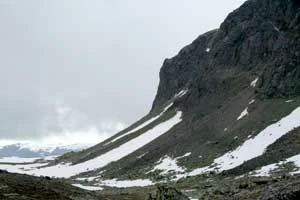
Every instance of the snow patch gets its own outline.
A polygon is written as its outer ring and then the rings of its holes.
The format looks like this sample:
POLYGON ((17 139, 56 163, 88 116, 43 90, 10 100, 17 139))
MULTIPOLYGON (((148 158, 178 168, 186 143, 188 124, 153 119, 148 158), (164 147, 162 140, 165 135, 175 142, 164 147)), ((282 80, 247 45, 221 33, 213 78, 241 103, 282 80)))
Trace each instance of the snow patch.
POLYGON ((35 158, 28 158, 12 157, 2 157, 4 158, 0 158, 0 163, 30 163, 35 161, 42 158, 37 157, 35 158))
POLYGON ((116 141, 124 137, 141 129, 145 127, 153 122, 159 118, 172 106, 173 106, 173 103, 170 104, 164 108, 164 110, 158 115, 146 121, 132 130, 119 136, 107 143, 104 145, 107 145, 116 141))
MULTIPOLYGON (((36 169, 31 169, 30 171, 26 171, 27 174, 41 175, 68 178, 75 175, 85 172, 90 171, 101 168, 114 161, 116 161, 132 153, 164 134, 181 121, 182 112, 178 111, 174 116, 149 130, 135 138, 123 144, 118 147, 95 158, 79 164, 73 165, 69 163, 65 164, 60 164, 52 166, 36 169)), ((0 164, 0 169, 2 166, 0 164)))
POLYGON ((237 119, 238 120, 240 120, 249 114, 248 111, 248 107, 246 107, 242 112, 237 119))
POLYGON ((184 89, 182 90, 176 94, 175 95, 174 97, 176 98, 180 98, 185 95, 188 91, 188 89, 184 89))
POLYGON ((111 187, 123 188, 134 187, 144 187, 152 185, 154 185, 154 183, 150 180, 146 179, 128 180, 121 180, 114 179, 110 180, 104 180, 99 183, 99 185, 101 185, 111 187))
POLYGON ((148 152, 145 153, 138 156, 137 155, 137 159, 140 159, 145 156, 148 152))
POLYGON ((102 177, 98 176, 93 176, 95 177, 82 177, 76 178, 76 180, 81 181, 86 181, 90 182, 96 180, 96 179, 100 179, 102 177))
POLYGON ((282 163, 275 163, 277 164, 272 164, 262 167, 262 168, 251 173, 250 172, 251 176, 258 176, 256 177, 263 176, 270 176, 272 171, 273 171, 279 168, 281 166, 278 166, 282 163))
POLYGON ((208 53, 212 50, 209 48, 207 48, 206 51, 208 53))
MULTIPOLYGON (((236 149, 227 153, 220 157, 215 159, 212 165, 205 167, 196 169, 192 171, 189 175, 193 176, 211 171, 215 171, 219 172, 231 169, 241 165, 246 161, 250 160, 254 158, 262 155, 267 147, 289 132, 296 128, 300 126, 300 106, 292 112, 287 116, 283 118, 279 121, 269 126, 259 133, 258 135, 247 140, 240 146, 236 149)), ((300 166, 300 160, 295 164, 300 166)))
POLYGON ((34 173, 30 173, 32 171, 40 167, 48 165, 48 163, 36 163, 32 164, 0 164, 0 169, 5 170, 12 173, 16 173, 25 174, 29 173, 31 175, 34 175, 34 173))
POLYGON ((162 171, 161 174, 166 174, 173 171, 173 172, 180 173, 185 172, 185 168, 181 167, 177 165, 177 159, 172 159, 172 158, 168 156, 165 156, 162 158, 157 162, 158 164, 150 171, 147 173, 153 172, 157 170, 161 170, 162 171))
POLYGON ((256 79, 252 81, 250 85, 253 87, 256 87, 257 83, 259 79, 258 76, 256 79))
POLYGON ((181 156, 174 158, 178 160, 189 156, 193 153, 189 152, 181 156))
POLYGON ((286 100, 288 101, 284 101, 287 103, 291 103, 295 100, 286 100))
POLYGON ((248 104, 250 105, 254 103, 255 101, 255 99, 252 99, 248 104))
MULTIPOLYGON (((295 156, 294 156, 287 159, 283 161, 277 162, 279 163, 275 163, 265 166, 261 167, 260 169, 255 171, 251 173, 249 173, 253 176, 271 176, 272 171, 273 172, 280 167, 280 166, 290 162, 294 164, 297 168, 300 168, 300 154, 295 156)), ((298 171, 294 172, 291 172, 292 176, 294 174, 297 174, 298 171)))
POLYGON ((72 184, 73 186, 78 187, 82 189, 92 191, 103 190, 103 188, 98 186, 86 186, 79 184, 72 184))

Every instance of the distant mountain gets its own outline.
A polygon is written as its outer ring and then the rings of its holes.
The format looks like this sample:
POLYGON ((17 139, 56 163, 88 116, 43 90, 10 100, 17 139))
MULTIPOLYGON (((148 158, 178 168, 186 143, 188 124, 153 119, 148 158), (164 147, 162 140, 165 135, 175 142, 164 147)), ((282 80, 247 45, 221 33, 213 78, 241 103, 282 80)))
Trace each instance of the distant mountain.
POLYGON ((4 145, 0 146, 0 163, 1 161, 1 157, 9 157, 30 158, 34 158, 52 156, 59 156, 72 151, 76 152, 88 147, 88 145, 78 145, 80 144, 72 145, 59 145, 57 146, 53 145, 41 146, 28 143, 18 143, 14 144, 4 145))
POLYGON ((192 189, 187 194, 198 199, 278 199, 277 196, 270 198, 271 188, 276 188, 276 195, 283 195, 281 188, 292 189, 289 195, 300 194, 300 187, 296 180, 300 171, 300 6, 297 0, 249 0, 238 9, 231 13, 222 24, 220 28, 201 35, 189 45, 183 48, 175 57, 165 60, 160 72, 160 84, 150 112, 131 126, 103 142, 97 145, 79 152, 66 154, 45 166, 39 168, 29 167, 24 173, 68 178, 72 183, 76 182, 97 186, 124 187, 145 186, 163 182, 171 182, 179 187, 192 189), (284 177, 294 177, 290 179, 294 184, 292 188, 287 186, 288 181, 284 177), (255 177, 267 177, 258 180, 255 177))

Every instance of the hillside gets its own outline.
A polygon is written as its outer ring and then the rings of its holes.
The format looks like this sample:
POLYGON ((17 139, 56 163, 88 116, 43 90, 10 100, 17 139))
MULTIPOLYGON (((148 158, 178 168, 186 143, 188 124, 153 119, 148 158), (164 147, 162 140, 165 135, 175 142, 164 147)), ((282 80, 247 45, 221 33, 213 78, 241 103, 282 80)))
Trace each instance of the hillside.
MULTIPOLYGON (((212 187, 220 187, 213 184, 218 180, 231 182, 242 177, 242 182, 257 177, 277 178, 279 185, 274 185, 279 189, 288 182, 280 177, 286 176, 296 182, 295 191, 300 191, 296 175, 300 173, 300 11, 300 3, 295 0, 249 0, 230 14, 221 25, 220 28, 201 35, 189 45, 183 48, 175 57, 165 60, 160 71, 160 83, 151 111, 144 117, 129 127, 98 145, 76 153, 69 153, 45 165, 27 168, 24 173, 35 175, 44 175, 65 178, 72 183, 105 187, 124 187, 147 186, 163 182, 167 182, 181 188, 197 186, 196 190, 200 190, 202 181, 212 180, 212 187)), ((251 197, 262 195, 262 189, 251 197)), ((197 191, 194 198, 202 198, 197 191)), ((240 195, 237 199, 244 199, 240 195)))

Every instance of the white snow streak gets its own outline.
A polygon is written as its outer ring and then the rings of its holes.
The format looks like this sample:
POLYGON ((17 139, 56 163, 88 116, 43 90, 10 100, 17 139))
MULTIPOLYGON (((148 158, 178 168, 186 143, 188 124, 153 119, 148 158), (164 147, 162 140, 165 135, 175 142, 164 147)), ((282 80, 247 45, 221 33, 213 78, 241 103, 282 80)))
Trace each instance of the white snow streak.
MULTIPOLYGON (((272 172, 280 167, 280 165, 283 165, 290 162, 294 164, 296 166, 294 167, 300 168, 300 155, 296 155, 296 156, 291 157, 283 161, 278 162, 280 163, 275 163, 265 166, 260 169, 253 172, 252 175, 253 176, 270 176, 272 172)), ((298 172, 293 172, 290 174, 295 174, 298 172)))
POLYGON ((188 89, 184 89, 182 90, 176 94, 175 95, 174 97, 176 98, 180 98, 185 95, 188 91, 188 89))
MULTIPOLYGON (((74 165, 66 164, 60 164, 53 166, 27 171, 26 173, 30 174, 50 176, 67 178, 83 172, 89 171, 101 168, 114 161, 116 161, 130 154, 149 143, 165 133, 181 121, 182 112, 178 111, 173 117, 166 121, 156 126, 137 137, 108 152, 88 161, 74 165)), ((3 165, 0 165, 1 169, 3 165)))
POLYGON ((160 174, 167 174, 168 172, 172 172, 172 171, 177 173, 180 172, 185 172, 185 168, 181 167, 177 165, 177 159, 172 159, 172 158, 168 156, 165 156, 162 158, 157 162, 158 164, 150 171, 148 172, 153 172, 157 170, 161 170, 163 172, 160 174))
POLYGON ((256 87, 257 81, 258 83, 259 78, 257 77, 256 79, 252 81, 250 85, 253 87, 256 87))
POLYGON ((248 104, 250 105, 254 103, 255 101, 255 99, 252 99, 248 104))
POLYGON ((0 164, 0 169, 5 170, 12 173, 29 174, 34 175, 34 173, 30 173, 34 170, 39 167, 41 167, 46 165, 49 163, 36 163, 34 164, 16 164, 18 165, 12 164, 0 164))
POLYGON ((273 143, 284 135, 296 128, 300 126, 300 106, 287 116, 283 118, 279 121, 269 126, 262 131, 256 136, 245 141, 243 144, 233 151, 229 152, 222 156, 218 158, 216 158, 211 166, 209 166, 193 170, 189 175, 196 175, 211 171, 222 171, 232 169, 240 165, 244 162, 254 158, 262 155, 267 147, 273 143))
POLYGON ((287 103, 291 103, 295 100, 286 100, 288 101, 284 101, 287 103))
POLYGON ((248 111, 248 107, 246 107, 242 112, 240 115, 237 119, 238 120, 240 120, 249 114, 248 111))
POLYGON ((100 182, 99 185, 107 186, 112 187, 122 188, 133 187, 142 187, 149 186, 155 184, 150 180, 146 179, 128 180, 119 180, 113 179, 111 180, 105 180, 100 182))
POLYGON ((86 186, 79 184, 72 184, 73 186, 78 187, 82 189, 92 191, 103 190, 103 188, 98 186, 86 186))
POLYGON ((6 157, 0 158, 0 163, 28 163, 33 162, 39 159, 42 159, 38 157, 34 158, 26 158, 16 157, 12 156, 14 157, 6 157))
POLYGON ((193 153, 189 152, 185 154, 174 159, 180 160, 178 159, 181 159, 189 156, 193 153))
POLYGON ((146 121, 132 130, 119 136, 107 143, 104 145, 107 145, 116 141, 124 137, 141 129, 145 127, 153 122, 162 116, 173 104, 172 102, 171 104, 170 104, 164 108, 164 110, 158 115, 146 121))

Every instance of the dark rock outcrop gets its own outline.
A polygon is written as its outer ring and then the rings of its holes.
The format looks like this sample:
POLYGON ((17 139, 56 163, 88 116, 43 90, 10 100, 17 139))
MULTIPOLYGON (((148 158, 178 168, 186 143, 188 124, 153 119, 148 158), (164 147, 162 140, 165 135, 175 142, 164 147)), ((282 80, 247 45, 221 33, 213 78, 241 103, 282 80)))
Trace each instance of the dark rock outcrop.
POLYGON ((218 30, 211 31, 198 37, 195 41, 181 50, 178 55, 170 59, 166 59, 160 72, 160 82, 157 94, 153 104, 153 109, 160 106, 173 97, 177 93, 184 88, 189 89, 189 97, 183 102, 190 105, 201 97, 214 93, 226 93, 226 76, 241 72, 247 72, 252 78, 259 77, 258 86, 256 90, 263 98, 273 97, 292 96, 300 94, 300 15, 299 2, 295 0, 249 0, 245 4, 235 11, 230 14, 218 30))
POLYGON ((176 189, 171 187, 161 186, 160 186, 157 188, 156 197, 152 197, 151 193, 150 195, 149 193, 147 197, 146 196, 146 200, 189 200, 189 198, 182 193, 176 189))

